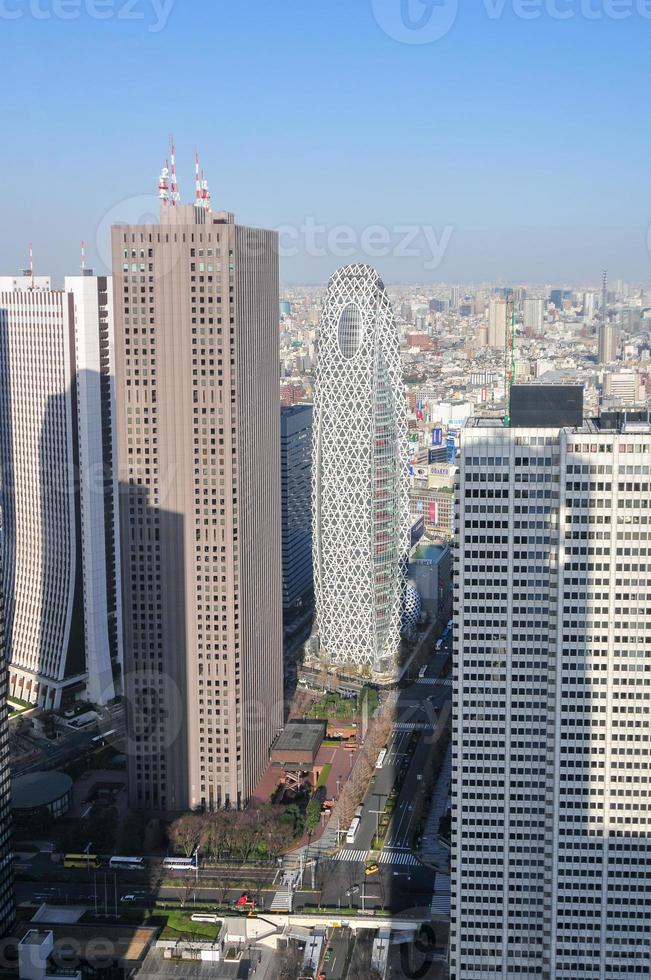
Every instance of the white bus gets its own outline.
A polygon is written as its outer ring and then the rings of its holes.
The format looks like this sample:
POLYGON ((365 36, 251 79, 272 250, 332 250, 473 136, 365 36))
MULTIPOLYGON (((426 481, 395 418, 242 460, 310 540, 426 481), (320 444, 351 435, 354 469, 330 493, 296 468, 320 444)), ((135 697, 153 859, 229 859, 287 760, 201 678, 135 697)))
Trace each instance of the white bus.
POLYGON ((387 749, 385 746, 380 752, 376 762, 376 769, 380 769, 382 768, 387 755, 387 749))
POLYGON ((107 740, 112 737, 118 734, 117 729, 113 729, 106 732, 100 734, 96 736, 91 739, 91 744, 103 746, 105 745, 107 740))
POLYGON ((190 857, 189 858, 181 857, 166 857, 163 861, 163 867, 167 869, 180 870, 194 870, 196 866, 194 858, 190 857))
POLYGON ((360 816, 355 816, 352 821, 346 835, 346 842, 350 844, 354 842, 358 830, 361 822, 360 816))
POLYGON ((114 856, 110 858, 109 865, 111 869, 138 870, 145 870, 145 862, 143 857, 127 856, 114 856))

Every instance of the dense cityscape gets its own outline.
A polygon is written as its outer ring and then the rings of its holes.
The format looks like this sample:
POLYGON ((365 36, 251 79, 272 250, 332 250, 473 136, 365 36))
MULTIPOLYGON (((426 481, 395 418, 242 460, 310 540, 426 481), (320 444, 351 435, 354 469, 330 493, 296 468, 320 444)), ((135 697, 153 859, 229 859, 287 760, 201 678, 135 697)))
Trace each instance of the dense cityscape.
POLYGON ((47 0, 1 10, 10 80, 26 64, 22 115, 5 107, 12 139, 30 144, 24 192, 6 195, 0 261, 0 976, 33 980, 399 980, 641 980, 651 973, 651 234, 640 226, 634 154, 644 157, 638 72, 646 65, 643 11, 536 9, 516 3, 471 12, 457 5, 369 0, 368 9, 270 9, 254 0, 246 11, 161 4, 47 0), (611 83, 601 71, 613 52, 628 53, 614 84, 616 128, 590 112, 611 83), (177 138, 162 136, 159 102, 178 120, 177 138), (102 185, 87 194, 93 159, 102 185), (48 116, 63 92, 67 112, 48 116), (194 147, 191 125, 210 150, 194 147), (209 98, 219 126, 206 121, 209 98))

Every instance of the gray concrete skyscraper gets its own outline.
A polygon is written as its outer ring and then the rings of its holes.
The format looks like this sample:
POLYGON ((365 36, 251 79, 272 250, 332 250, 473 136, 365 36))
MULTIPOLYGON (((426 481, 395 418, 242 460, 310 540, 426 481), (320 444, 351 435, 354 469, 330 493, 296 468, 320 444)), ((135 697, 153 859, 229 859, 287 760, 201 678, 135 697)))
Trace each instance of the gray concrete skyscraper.
POLYGON ((180 205, 173 175, 171 192, 166 171, 161 179, 161 224, 119 225, 112 230, 117 360, 116 376, 127 705, 129 740, 129 787, 132 804, 160 812, 245 805, 268 761, 269 747, 283 723, 279 409, 278 254, 276 232, 238 226, 230 213, 212 211, 200 185, 196 205, 180 205))

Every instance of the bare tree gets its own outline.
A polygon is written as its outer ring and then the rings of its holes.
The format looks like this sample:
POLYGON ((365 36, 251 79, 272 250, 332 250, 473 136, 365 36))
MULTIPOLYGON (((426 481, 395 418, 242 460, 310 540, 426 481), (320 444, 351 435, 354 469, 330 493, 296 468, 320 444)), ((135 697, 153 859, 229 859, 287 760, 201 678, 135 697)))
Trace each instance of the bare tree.
POLYGON ((201 843, 204 850, 213 861, 219 861, 223 855, 229 851, 232 845, 237 818, 237 814, 233 811, 218 810, 207 815, 204 819, 202 831, 201 843))
POLYGON ((254 849, 258 840, 259 828, 258 819, 256 815, 251 812, 245 811, 240 817, 235 828, 234 839, 233 843, 236 851, 240 854, 242 862, 246 863, 254 849))
POLYGON ((190 857, 199 845, 201 841, 204 824, 204 817, 193 814, 188 814, 177 819, 170 825, 169 832, 169 839, 174 848, 181 851, 186 857, 190 857))

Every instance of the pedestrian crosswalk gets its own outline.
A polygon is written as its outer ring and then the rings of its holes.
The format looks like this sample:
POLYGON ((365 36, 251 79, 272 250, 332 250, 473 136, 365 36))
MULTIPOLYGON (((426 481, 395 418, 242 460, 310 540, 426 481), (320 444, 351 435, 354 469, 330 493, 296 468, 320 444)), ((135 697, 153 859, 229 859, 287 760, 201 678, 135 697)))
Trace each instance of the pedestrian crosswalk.
POLYGON ((365 862, 368 860, 369 852, 368 850, 358 849, 345 849, 338 852, 332 859, 339 861, 360 862, 365 862))
POLYGON ((422 677, 424 678, 417 678, 415 683, 421 685, 434 685, 448 687, 452 686, 452 677, 434 678, 422 677))
POLYGON ((394 731, 405 731, 409 732, 414 731, 434 731, 434 725, 417 722, 396 722, 394 726, 394 731))
POLYGON ((436 916, 449 917, 450 913, 450 896, 442 894, 434 894, 431 903, 431 914, 436 916))
MULTIPOLYGON (((420 866, 420 862, 409 850, 401 849, 384 848, 381 852, 378 860, 378 864, 413 867, 420 866)), ((347 861, 353 863, 365 863, 369 860, 370 850, 348 848, 340 851, 331 858, 337 861, 347 861)))
POLYGON ((419 866, 420 862, 410 851, 404 850, 393 850, 385 848, 380 854, 378 862, 380 864, 394 865, 414 867, 419 866))

